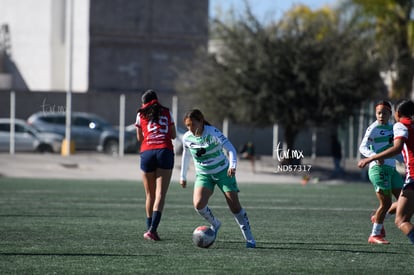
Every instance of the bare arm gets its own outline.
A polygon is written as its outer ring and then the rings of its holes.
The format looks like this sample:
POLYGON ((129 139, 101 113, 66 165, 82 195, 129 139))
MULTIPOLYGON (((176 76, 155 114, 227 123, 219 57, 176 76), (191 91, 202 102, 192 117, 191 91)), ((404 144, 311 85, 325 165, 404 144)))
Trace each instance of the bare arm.
POLYGON ((399 138, 400 139, 395 139, 394 142, 393 146, 382 152, 371 156, 367 158, 361 159, 358 163, 358 167, 362 168, 372 161, 391 157, 400 153, 402 149, 404 144, 404 140, 399 138))
POLYGON ((171 139, 175 139, 176 137, 176 129, 175 124, 172 124, 170 127, 170 129, 171 139))
POLYGON ((142 129, 138 127, 136 129, 137 136, 137 140, 141 142, 144 140, 144 135, 143 137, 142 129))

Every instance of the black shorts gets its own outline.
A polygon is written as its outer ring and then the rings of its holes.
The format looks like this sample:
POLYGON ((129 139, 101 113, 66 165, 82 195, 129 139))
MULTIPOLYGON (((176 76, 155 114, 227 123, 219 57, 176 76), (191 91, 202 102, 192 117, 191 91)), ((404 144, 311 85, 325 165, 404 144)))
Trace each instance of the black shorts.
POLYGON ((409 179, 411 178, 407 179, 402 189, 405 190, 414 190, 414 179, 409 179))
POLYGON ((174 167, 174 154, 173 150, 165 148, 161 149, 158 149, 148 150, 141 152, 140 156, 141 160, 140 166, 142 171, 149 173, 154 171, 158 168, 165 169, 173 169, 174 167))

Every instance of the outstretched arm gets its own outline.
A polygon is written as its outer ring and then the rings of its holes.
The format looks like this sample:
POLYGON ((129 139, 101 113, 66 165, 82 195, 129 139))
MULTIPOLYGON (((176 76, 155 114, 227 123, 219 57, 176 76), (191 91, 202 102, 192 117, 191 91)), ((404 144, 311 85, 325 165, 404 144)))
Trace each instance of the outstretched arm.
POLYGON ((404 144, 404 140, 400 138, 399 139, 395 139, 394 142, 393 146, 382 152, 371 156, 367 158, 361 159, 358 163, 358 167, 362 168, 372 161, 391 157, 400 153, 402 149, 404 144))

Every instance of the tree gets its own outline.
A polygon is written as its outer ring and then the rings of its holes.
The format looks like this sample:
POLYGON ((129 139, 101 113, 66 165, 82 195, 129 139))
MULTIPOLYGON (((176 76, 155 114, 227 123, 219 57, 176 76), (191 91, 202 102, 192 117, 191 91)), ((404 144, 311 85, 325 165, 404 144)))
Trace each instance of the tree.
POLYGON ((293 149, 295 138, 298 132, 308 125, 327 125, 344 121, 362 101, 378 92, 381 82, 376 64, 368 58, 366 47, 369 43, 359 36, 359 32, 348 26, 343 27, 338 17, 324 11, 314 13, 305 7, 301 6, 306 12, 301 11, 289 13, 279 22, 265 26, 258 21, 247 6, 245 17, 232 23, 225 23, 219 20, 214 22, 215 35, 220 38, 221 47, 218 53, 201 57, 184 72, 177 88, 184 95, 192 94, 193 101, 210 115, 219 118, 227 117, 236 122, 257 126, 268 126, 278 122, 285 130, 284 140, 288 148, 293 149))
POLYGON ((414 73, 414 61, 413 57, 414 43, 414 23, 411 17, 414 6, 413 0, 378 0, 374 1, 366 0, 348 0, 346 7, 351 7, 354 11, 354 16, 359 18, 359 21, 365 25, 371 27, 377 42, 375 52, 382 62, 382 70, 390 72, 396 72, 392 82, 391 95, 395 98, 409 98, 413 88, 412 86, 414 73))

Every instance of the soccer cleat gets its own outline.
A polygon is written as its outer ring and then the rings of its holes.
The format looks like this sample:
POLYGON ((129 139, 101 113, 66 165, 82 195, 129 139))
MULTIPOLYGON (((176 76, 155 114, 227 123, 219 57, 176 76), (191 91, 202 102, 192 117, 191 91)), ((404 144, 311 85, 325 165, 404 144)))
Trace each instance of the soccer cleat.
MULTIPOLYGON (((381 230, 381 232, 379 236, 382 236, 384 238, 386 235, 384 224, 381 230)), ((371 217, 371 221, 373 225, 375 222, 375 214, 374 216, 375 212, 371 217)))
POLYGON ((157 232, 151 233, 153 232, 147 231, 148 232, 144 233, 143 238, 144 236, 144 239, 155 241, 160 241, 160 239, 157 232))
POLYGON ((376 235, 372 236, 372 234, 368 239, 368 243, 373 244, 390 244, 390 242, 386 240, 380 235, 376 235))
POLYGON ((246 248, 256 248, 256 241, 254 240, 250 240, 246 241, 246 248))

